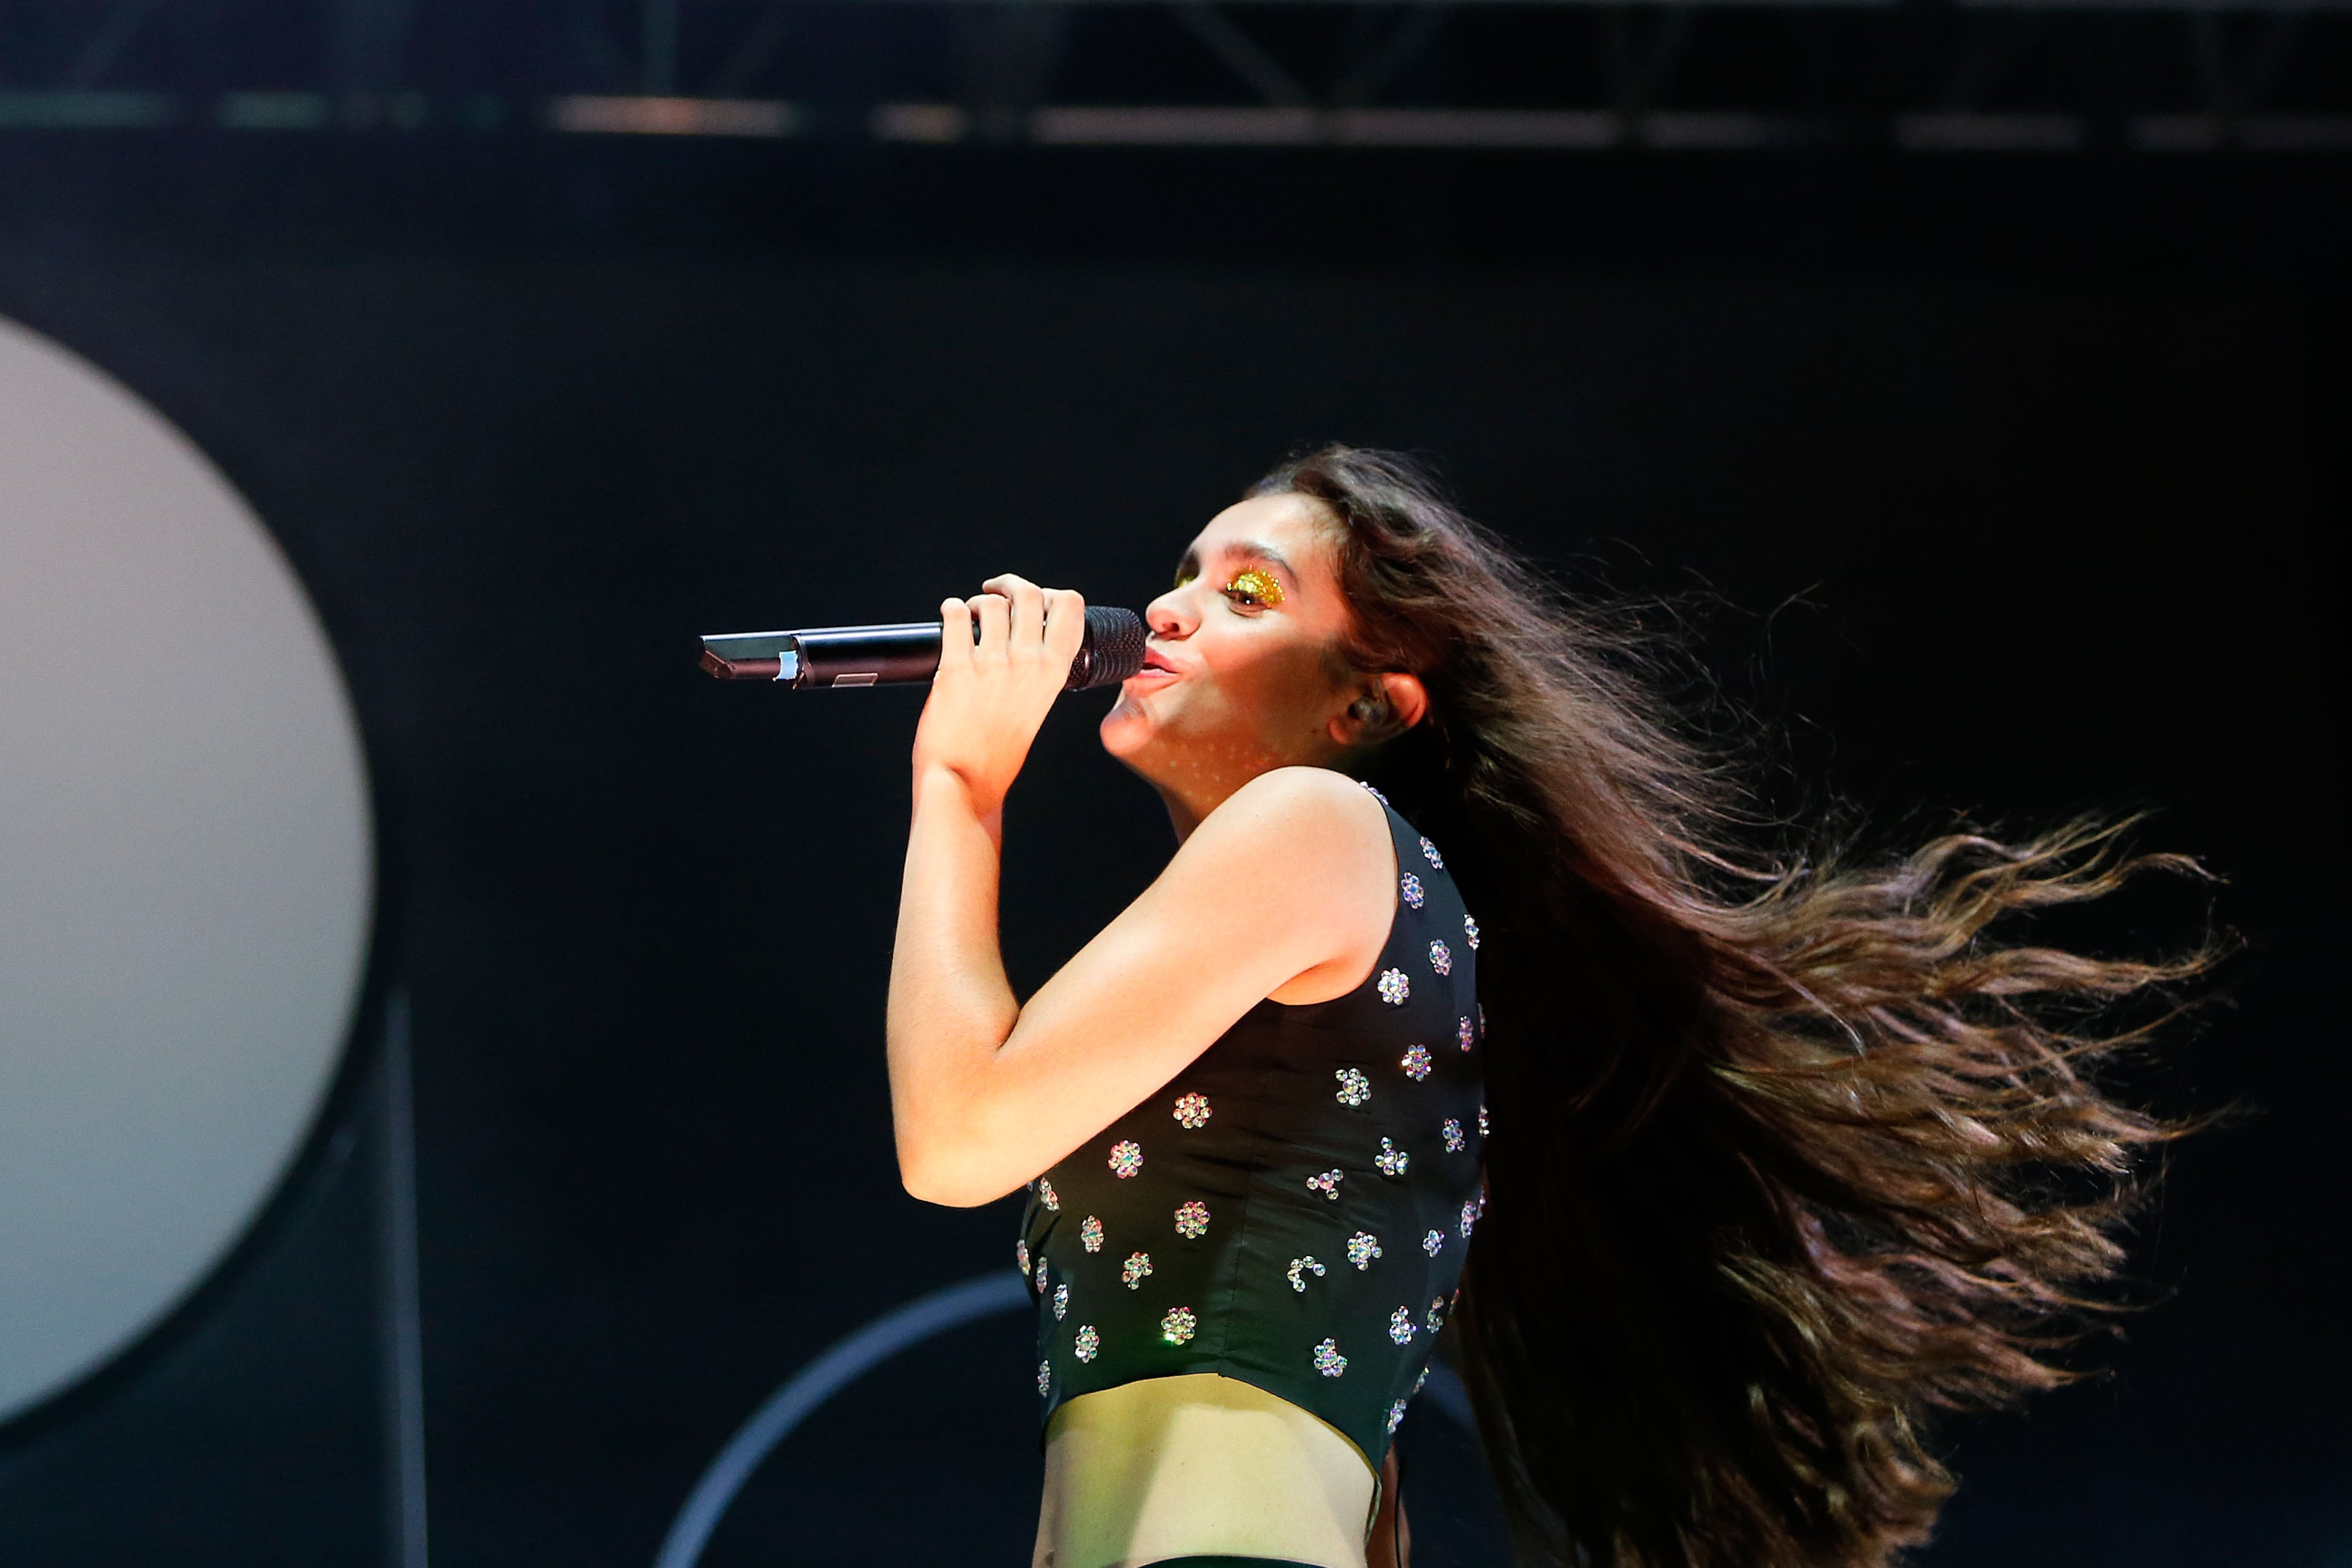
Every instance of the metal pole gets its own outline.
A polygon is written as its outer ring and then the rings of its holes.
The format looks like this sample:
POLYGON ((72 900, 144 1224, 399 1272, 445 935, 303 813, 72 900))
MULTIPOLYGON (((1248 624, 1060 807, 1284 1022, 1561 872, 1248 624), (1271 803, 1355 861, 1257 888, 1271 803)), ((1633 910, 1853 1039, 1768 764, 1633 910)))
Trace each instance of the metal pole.
POLYGON ((381 1096, 379 1210, 381 1320, 387 1511, 387 1557, 391 1568, 427 1568, 426 1508, 410 1010, 407 994, 395 990, 388 1002, 381 1096))

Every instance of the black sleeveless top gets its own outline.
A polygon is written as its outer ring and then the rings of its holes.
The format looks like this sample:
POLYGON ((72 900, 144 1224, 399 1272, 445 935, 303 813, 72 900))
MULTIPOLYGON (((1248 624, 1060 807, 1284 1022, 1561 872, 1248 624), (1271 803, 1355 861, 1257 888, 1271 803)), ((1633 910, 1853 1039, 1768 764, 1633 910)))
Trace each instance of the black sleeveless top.
POLYGON ((1296 1007, 1261 1001, 1178 1076, 1032 1184, 1016 1258, 1040 1305, 1038 1387, 1047 1418, 1063 1400, 1146 1378, 1212 1372, 1249 1383, 1308 1411, 1349 1437, 1375 1468, 1427 1370, 1433 1339, 1455 1299, 1465 1250, 1483 1204, 1479 1154, 1486 1128, 1474 961, 1479 936, 1434 846, 1386 804, 1400 873, 1392 925, 1370 979, 1338 999, 1296 1007))

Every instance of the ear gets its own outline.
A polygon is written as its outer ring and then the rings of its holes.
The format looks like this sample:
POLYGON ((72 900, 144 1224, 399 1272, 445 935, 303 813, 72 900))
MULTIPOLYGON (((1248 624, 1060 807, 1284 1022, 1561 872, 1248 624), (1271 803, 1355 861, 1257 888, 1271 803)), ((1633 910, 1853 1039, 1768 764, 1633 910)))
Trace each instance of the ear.
POLYGON ((1403 734, 1424 718, 1430 704, 1425 687, 1417 676, 1404 673, 1390 672, 1369 677, 1349 705, 1328 722, 1328 732, 1335 741, 1347 749, 1378 747, 1403 734))

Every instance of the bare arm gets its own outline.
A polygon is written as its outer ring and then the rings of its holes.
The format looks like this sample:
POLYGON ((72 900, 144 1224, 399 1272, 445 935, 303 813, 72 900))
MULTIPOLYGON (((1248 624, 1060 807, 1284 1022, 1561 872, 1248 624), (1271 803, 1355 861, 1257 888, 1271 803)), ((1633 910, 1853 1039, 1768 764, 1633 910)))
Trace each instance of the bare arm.
MULTIPOLYGON (((1278 768, 1235 791, 1189 837, 1159 879, 1022 1007, 1003 974, 996 922, 1003 799, 1075 650, 1041 653, 1037 669, 991 650, 992 633, 1050 643, 1052 613, 1019 579, 1000 579, 1008 599, 980 604, 983 637, 970 666, 944 664, 918 737, 913 814, 890 986, 887 1039, 895 1126, 903 1179, 915 1197, 961 1207, 990 1201, 1033 1178, 1164 1083, 1256 1003, 1296 981, 1338 995, 1369 969, 1389 928, 1392 859, 1381 808, 1343 779, 1314 768, 1278 768)), ((947 647, 960 646, 951 613, 947 647)))

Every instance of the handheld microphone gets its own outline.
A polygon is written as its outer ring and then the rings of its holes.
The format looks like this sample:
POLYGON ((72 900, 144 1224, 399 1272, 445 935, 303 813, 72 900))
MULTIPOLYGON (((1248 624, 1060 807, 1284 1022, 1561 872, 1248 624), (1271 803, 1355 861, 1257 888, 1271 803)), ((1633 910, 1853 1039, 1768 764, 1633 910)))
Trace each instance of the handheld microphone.
MULTIPOLYGON (((929 622, 702 636, 701 668, 721 680, 765 680, 795 688, 851 687, 927 683, 938 671, 944 624, 929 622)), ((1118 684, 1142 668, 1146 631, 1139 616, 1128 609, 1088 606, 1081 648, 1072 662, 1066 692, 1118 684)), ((975 643, 980 631, 975 619, 972 630, 975 643)))

